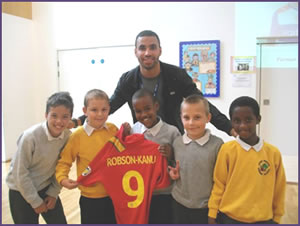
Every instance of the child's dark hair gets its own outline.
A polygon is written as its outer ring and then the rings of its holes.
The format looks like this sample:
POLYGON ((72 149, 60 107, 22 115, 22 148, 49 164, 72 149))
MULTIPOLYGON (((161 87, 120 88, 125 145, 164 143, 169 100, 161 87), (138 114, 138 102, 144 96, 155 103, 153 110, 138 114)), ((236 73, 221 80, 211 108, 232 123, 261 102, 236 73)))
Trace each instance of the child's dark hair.
POLYGON ((181 105, 181 108, 183 104, 192 104, 201 103, 201 101, 204 105, 206 114, 208 115, 210 112, 209 104, 206 98, 205 98, 201 95, 197 94, 193 94, 184 99, 181 105))
POLYGON ((230 119, 232 119, 232 115, 235 108, 238 107, 250 107, 252 110, 255 116, 258 118, 260 117, 260 111, 258 103, 255 99, 248 96, 242 96, 240 97, 239 97, 232 102, 229 109, 229 113, 230 119))
POLYGON ((62 105, 66 107, 66 108, 70 110, 71 116, 72 116, 74 106, 72 98, 69 93, 70 92, 59 92, 55 93, 48 98, 46 105, 46 113, 49 113, 51 107, 56 107, 62 105))
POLYGON ((103 91, 99 89, 91 89, 93 90, 89 90, 86 94, 84 100, 84 106, 86 107, 88 106, 88 102, 90 99, 97 98, 103 99, 108 101, 109 103, 109 98, 107 94, 103 91))
POLYGON ((148 90, 144 88, 138 90, 133 94, 132 99, 132 101, 133 103, 136 99, 149 96, 151 99, 153 103, 158 103, 158 101, 156 97, 148 90))

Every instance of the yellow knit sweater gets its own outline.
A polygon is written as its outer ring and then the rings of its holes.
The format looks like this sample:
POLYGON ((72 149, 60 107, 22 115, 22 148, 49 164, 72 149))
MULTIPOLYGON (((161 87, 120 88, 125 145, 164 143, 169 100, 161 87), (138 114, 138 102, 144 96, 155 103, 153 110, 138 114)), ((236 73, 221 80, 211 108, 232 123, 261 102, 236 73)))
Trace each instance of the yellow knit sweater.
POLYGON ((214 173, 214 184, 210 199, 208 204, 210 217, 216 218, 218 210, 224 213, 233 219, 247 223, 252 223, 272 219, 279 224, 281 216, 284 214, 284 206, 286 179, 280 152, 277 148, 265 142, 261 150, 257 152, 252 148, 248 151, 244 150, 237 141, 231 141, 226 143, 221 148, 216 163, 214 173))
MULTIPOLYGON (((82 126, 73 132, 70 137, 67 144, 63 150, 61 154, 60 158, 56 167, 56 178, 59 183, 64 179, 68 177, 72 164, 76 159, 77 174, 77 178, 83 172, 96 155, 102 148, 111 137, 115 135, 118 129, 115 125, 110 123, 106 123, 106 127, 98 130, 94 130, 92 134, 89 137, 82 126)), ((81 195, 90 198, 100 198, 108 196, 108 195, 104 187, 101 183, 97 183, 93 185, 88 187, 80 185, 78 187, 81 191, 81 195)), ((72 178, 70 179, 76 180, 76 178, 72 178)))

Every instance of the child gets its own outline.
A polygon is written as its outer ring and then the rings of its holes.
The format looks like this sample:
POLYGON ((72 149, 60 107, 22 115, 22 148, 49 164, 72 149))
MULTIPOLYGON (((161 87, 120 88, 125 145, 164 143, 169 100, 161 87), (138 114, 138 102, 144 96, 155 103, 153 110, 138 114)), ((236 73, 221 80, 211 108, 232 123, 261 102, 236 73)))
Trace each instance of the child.
POLYGON ((56 177, 58 182, 64 187, 71 189, 78 187, 81 191, 81 196, 79 201, 81 213, 81 224, 103 224, 116 223, 114 215, 114 210, 112 202, 107 193, 104 187, 101 183, 97 183, 92 186, 87 187, 80 185, 74 180, 68 178, 68 175, 73 162, 76 160, 77 172, 77 178, 85 170, 91 161, 111 137, 115 135, 118 129, 114 124, 108 123, 106 122, 110 110, 109 99, 106 93, 98 89, 94 89, 87 92, 84 99, 83 113, 87 116, 87 120, 85 123, 72 133, 68 142, 61 154, 61 158, 58 162, 56 169, 56 177))
POLYGON ((72 116, 73 108, 73 102, 71 96, 66 92, 58 92, 49 97, 46 105, 45 122, 33 126, 22 133, 17 142, 18 148, 16 153, 12 161, 6 181, 9 188, 9 196, 10 208, 13 220, 15 224, 39 224, 40 213, 48 224, 67 224, 66 220, 61 202, 58 196, 61 189, 55 178, 55 169, 60 152, 67 141, 71 132, 66 128, 72 116))
MULTIPOLYGON (((174 126, 168 124, 164 122, 158 117, 157 113, 159 109, 159 105, 158 102, 151 92, 145 89, 141 89, 136 91, 132 98, 133 108, 135 112, 135 115, 138 121, 133 125, 132 130, 133 133, 143 133, 146 139, 150 140, 156 143, 160 144, 159 149, 162 155, 166 157, 169 161, 169 162, 173 160, 173 151, 171 145, 177 136, 181 135, 178 129, 174 126)), ((154 191, 151 202, 150 209, 149 224, 172 224, 172 215, 171 206, 172 200, 171 193, 172 185, 167 188, 158 191, 154 191)))
MULTIPOLYGON (((213 184, 213 172, 218 152, 223 142, 221 139, 211 134, 210 133, 209 129, 206 129, 206 124, 210 121, 211 117, 207 100, 203 97, 199 95, 191 95, 182 102, 181 109, 181 119, 183 123, 185 131, 184 135, 176 138, 173 144, 177 171, 179 170, 178 161, 180 165, 180 178, 176 180, 172 191, 173 201, 173 209, 174 223, 179 224, 208 224, 208 202, 213 184)), ((168 167, 171 169, 170 174, 171 178, 175 179, 171 173, 176 168, 168 167)))
POLYGON ((272 223, 279 223, 281 217, 284 213, 284 203, 286 180, 280 152, 277 148, 265 142, 256 135, 256 127, 261 121, 259 106, 255 99, 244 96, 238 98, 232 102, 229 111, 230 118, 233 126, 238 135, 236 140, 225 143, 221 149, 216 163, 214 175, 214 185, 209 202, 209 219, 210 223, 215 223, 217 218, 217 222, 226 224, 241 223, 257 223, 261 224, 272 223))

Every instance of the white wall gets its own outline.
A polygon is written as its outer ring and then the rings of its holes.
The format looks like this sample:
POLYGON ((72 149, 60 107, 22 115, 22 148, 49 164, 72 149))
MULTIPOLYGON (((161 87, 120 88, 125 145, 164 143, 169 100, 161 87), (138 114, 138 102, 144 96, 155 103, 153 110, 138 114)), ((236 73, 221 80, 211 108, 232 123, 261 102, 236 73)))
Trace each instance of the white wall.
MULTIPOLYGON (((236 96, 245 95, 256 97, 256 78, 253 74, 251 88, 232 88, 232 75, 230 71, 230 56, 236 56, 240 55, 251 56, 256 55, 256 37, 268 36, 267 30, 260 27, 270 26, 270 20, 269 7, 274 8, 276 4, 286 4, 267 2, 269 3, 199 2, 157 2, 90 2, 86 3, 80 2, 33 2, 33 21, 12 16, 2 13, 2 43, 3 111, 3 120, 7 159, 15 150, 15 142, 19 134, 26 128, 44 119, 45 103, 48 96, 57 91, 56 50, 63 49, 134 44, 135 37, 140 30, 149 29, 154 30, 160 36, 162 48, 161 60, 171 64, 179 65, 179 41, 211 40, 221 40, 220 98, 209 98, 224 114, 228 115, 228 106, 236 96), (263 18, 258 21, 252 18, 263 18), (241 30, 241 26, 248 28, 241 30)), ((217 132, 217 134, 225 139, 229 139, 223 132, 217 132)))
POLYGON ((37 90, 33 91, 37 96, 37 100, 35 104, 37 108, 36 111, 36 119, 39 121, 44 120, 45 109, 46 105, 47 98, 57 91, 57 53, 54 38, 55 31, 53 23, 53 15, 52 4, 44 3, 33 3, 32 12, 32 18, 34 29, 34 52, 35 60, 34 64, 38 85, 37 90))
POLYGON ((36 104, 35 106, 37 93, 33 92, 37 86, 36 74, 34 71, 34 58, 33 51, 34 47, 33 38, 33 22, 30 20, 2 13, 2 105, 3 131, 5 132, 3 135, 5 146, 4 155, 2 155, 3 160, 10 159, 13 154, 16 150, 16 141, 21 132, 32 124, 36 122, 35 114, 36 104))
POLYGON ((11 159, 17 148, 16 141, 23 131, 32 125, 44 120, 46 99, 54 92, 57 91, 56 49, 52 43, 54 43, 53 33, 51 4, 36 4, 33 8, 33 19, 31 20, 3 13, 2 14, 2 96, 2 110, 4 138, 2 145, 2 160, 5 161, 11 159))

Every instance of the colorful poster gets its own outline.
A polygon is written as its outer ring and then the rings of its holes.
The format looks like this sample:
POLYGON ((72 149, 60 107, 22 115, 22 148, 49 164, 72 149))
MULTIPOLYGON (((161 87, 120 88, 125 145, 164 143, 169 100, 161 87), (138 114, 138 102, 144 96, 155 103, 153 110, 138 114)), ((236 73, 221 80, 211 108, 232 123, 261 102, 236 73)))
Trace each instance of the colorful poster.
POLYGON ((231 73, 238 74, 255 74, 256 72, 256 57, 254 56, 231 56, 231 73))
POLYGON ((220 40, 214 40, 212 41, 200 41, 180 42, 180 67, 184 68, 191 77, 195 83, 198 89, 202 92, 204 96, 209 97, 219 97, 220 93, 220 85, 219 81, 220 71, 220 40))

